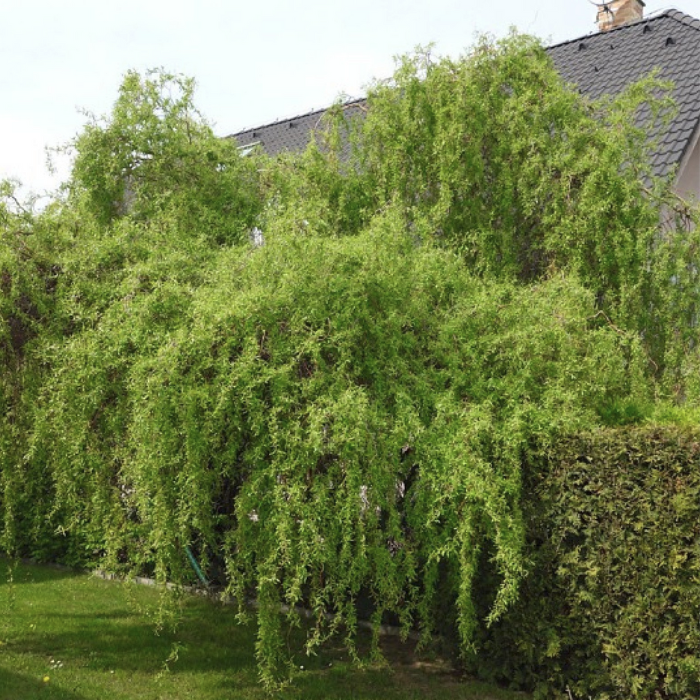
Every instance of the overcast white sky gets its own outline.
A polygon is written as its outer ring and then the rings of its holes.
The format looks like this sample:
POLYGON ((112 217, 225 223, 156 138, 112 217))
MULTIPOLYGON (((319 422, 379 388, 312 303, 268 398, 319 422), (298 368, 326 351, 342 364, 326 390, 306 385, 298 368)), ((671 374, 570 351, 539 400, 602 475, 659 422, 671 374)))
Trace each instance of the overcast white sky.
MULTIPOLYGON (((115 3, 83 0, 0 0, 0 178, 14 176, 34 191, 54 187, 58 181, 46 173, 44 147, 64 143, 78 133, 84 121, 77 108, 108 114, 125 71, 160 67, 196 78, 198 85, 196 104, 222 135, 328 105, 341 93, 359 97, 370 80, 391 75, 394 56, 411 51, 417 45, 435 42, 438 54, 457 56, 472 43, 476 33, 505 34, 511 25, 553 44, 594 31, 595 9, 588 0, 235 0, 122 0, 115 3)), ((672 7, 700 17, 700 0, 677 0, 673 3, 646 0, 646 14, 672 7)))

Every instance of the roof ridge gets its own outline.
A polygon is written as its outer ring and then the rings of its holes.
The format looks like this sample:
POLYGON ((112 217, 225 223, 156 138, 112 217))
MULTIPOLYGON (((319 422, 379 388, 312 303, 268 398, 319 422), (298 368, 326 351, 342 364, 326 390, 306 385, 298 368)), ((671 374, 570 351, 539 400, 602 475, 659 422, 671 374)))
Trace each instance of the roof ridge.
POLYGON ((667 16, 678 19, 672 15, 675 13, 694 20, 691 16, 674 9, 667 9, 646 16, 638 20, 632 21, 605 31, 593 31, 588 34, 556 43, 546 47, 546 50, 550 50, 597 36, 603 34, 609 35, 642 24, 652 22, 667 16))
POLYGON ((672 8, 665 11, 668 16, 677 21, 690 27, 700 31, 700 19, 694 17, 682 11, 672 8))
POLYGON ((668 8, 663 10, 658 10, 638 20, 632 21, 605 31, 593 31, 588 34, 556 43, 546 47, 547 50, 574 43, 602 34, 612 34, 627 29, 631 27, 658 20, 662 18, 667 17, 692 28, 700 31, 700 20, 682 11, 672 8, 668 8))
POLYGON ((290 116, 279 118, 271 122, 264 123, 237 131, 231 134, 227 138, 234 136, 238 136, 280 124, 282 124, 299 119, 304 119, 312 116, 316 114, 326 113, 331 107, 338 103, 342 108, 350 106, 366 101, 366 96, 348 99, 347 101, 335 102, 329 106, 290 116))

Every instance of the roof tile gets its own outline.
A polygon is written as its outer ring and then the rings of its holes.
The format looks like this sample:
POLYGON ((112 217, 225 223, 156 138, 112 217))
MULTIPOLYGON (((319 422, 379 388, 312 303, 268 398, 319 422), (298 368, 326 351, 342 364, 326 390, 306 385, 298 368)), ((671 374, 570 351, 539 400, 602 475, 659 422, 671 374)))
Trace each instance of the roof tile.
MULTIPOLYGON (((660 77, 673 83, 673 94, 678 110, 663 134, 649 134, 656 139, 658 152, 651 162, 657 175, 664 176, 680 161, 697 126, 700 113, 700 21, 675 9, 664 12, 612 30, 572 40, 550 47, 548 51, 561 75, 569 82, 576 84, 583 93, 595 98, 607 94, 614 95, 622 91, 625 86, 650 74, 654 69, 658 69, 660 77), (591 71, 588 66, 605 64, 605 70, 591 71), (584 52, 578 51, 578 47, 584 41, 588 49, 584 52)), ((649 110, 640 110, 638 117, 642 125, 649 110)))

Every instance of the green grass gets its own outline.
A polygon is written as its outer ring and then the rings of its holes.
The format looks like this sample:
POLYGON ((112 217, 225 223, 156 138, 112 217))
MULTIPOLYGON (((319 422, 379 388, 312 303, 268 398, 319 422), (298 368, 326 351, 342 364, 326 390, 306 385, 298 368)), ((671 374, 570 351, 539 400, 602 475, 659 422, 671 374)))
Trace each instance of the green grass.
MULTIPOLYGON (((176 630, 164 630, 157 634, 154 626, 162 596, 154 588, 104 581, 90 576, 42 566, 21 565, 14 571, 13 584, 8 583, 8 562, 0 559, 0 700, 142 700, 251 700, 269 697, 259 685, 254 655, 254 627, 235 624, 235 608, 192 597, 185 600, 176 630), (175 650, 178 658, 165 663, 175 650)), ((421 659, 395 641, 389 642, 386 651, 392 667, 357 669, 338 648, 329 648, 315 657, 299 656, 293 687, 274 695, 281 700, 293 699, 390 700, 514 700, 526 696, 458 678, 447 665, 434 659, 421 659)))

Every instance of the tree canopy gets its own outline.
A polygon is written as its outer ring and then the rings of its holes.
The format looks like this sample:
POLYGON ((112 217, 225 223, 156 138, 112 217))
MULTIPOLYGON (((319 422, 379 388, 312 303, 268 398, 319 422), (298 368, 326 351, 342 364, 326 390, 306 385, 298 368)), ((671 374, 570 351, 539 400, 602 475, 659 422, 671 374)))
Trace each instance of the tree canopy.
POLYGON ((497 573, 488 618, 494 621, 514 601, 526 570, 520 492, 530 456, 546 452, 558 436, 601 425, 645 420, 665 406, 697 406, 698 215, 649 169, 647 132, 633 118, 643 104, 659 120, 671 109, 663 84, 651 77, 614 100, 588 101, 560 79, 538 42, 515 34, 502 42, 481 41, 462 58, 436 60, 426 51, 404 58, 392 80, 370 87, 365 118, 348 121, 338 105, 306 153, 272 158, 239 152, 234 141, 217 138, 192 105, 193 81, 161 72, 126 75, 110 117, 90 120, 73 144, 75 164, 64 194, 40 214, 17 211, 6 184, 0 209, 0 353, 4 361, 0 381, 0 535, 6 551, 154 574, 160 581, 190 582, 188 550, 239 599, 242 614, 251 595, 258 599, 259 658, 263 680, 273 684, 286 664, 281 641, 281 604, 313 610, 309 649, 341 630, 352 650, 360 602, 366 598, 375 624, 390 616, 429 639, 446 579, 464 652, 472 647, 477 618, 472 585, 481 556, 491 556, 497 573), (254 226, 264 233, 262 246, 250 240, 254 226))

